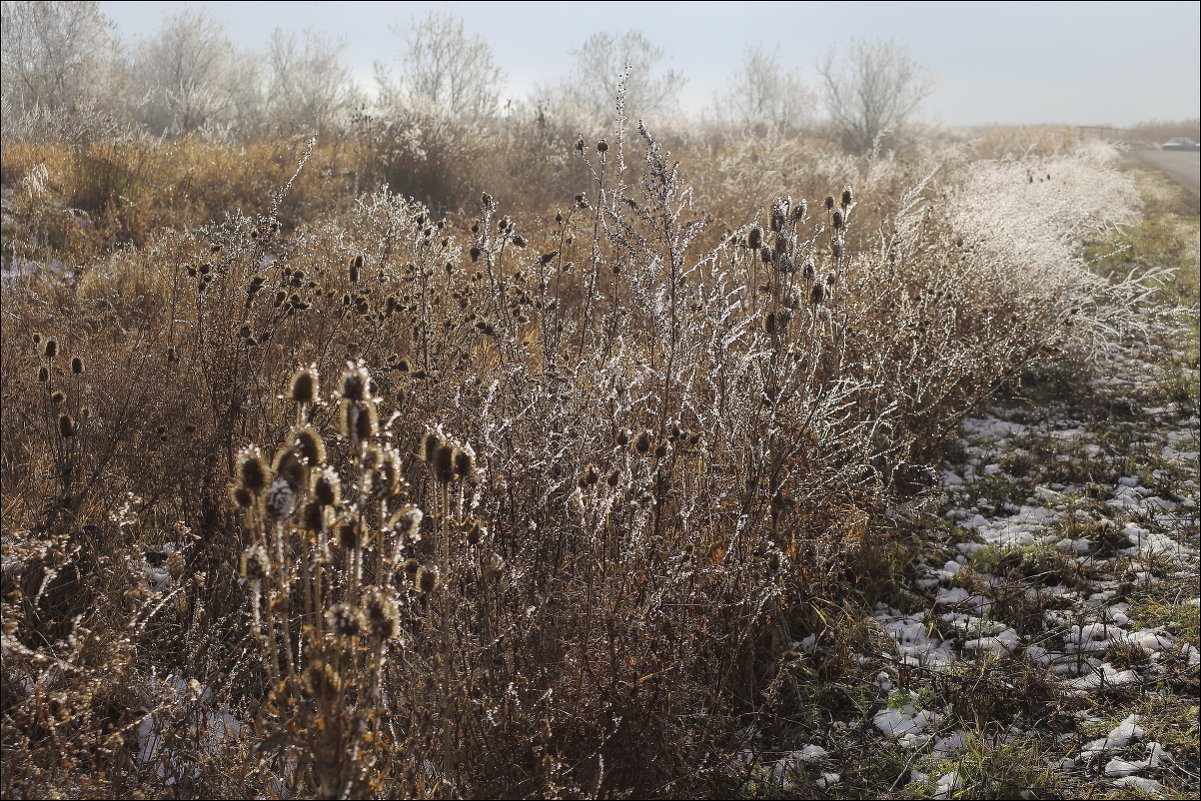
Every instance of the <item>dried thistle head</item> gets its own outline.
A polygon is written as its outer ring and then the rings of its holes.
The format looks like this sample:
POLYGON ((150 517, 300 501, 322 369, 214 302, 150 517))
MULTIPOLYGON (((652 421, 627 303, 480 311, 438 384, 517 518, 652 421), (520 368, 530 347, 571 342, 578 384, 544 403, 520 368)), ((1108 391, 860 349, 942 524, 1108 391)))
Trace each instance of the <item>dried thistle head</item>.
POLYGON ((392 514, 388 522, 388 527, 398 539, 413 542, 420 541, 420 526, 425 514, 421 509, 415 506, 410 505, 401 508, 392 514))
POLYGON ((315 501, 325 506, 339 507, 341 503, 341 486, 340 479, 336 471, 328 467, 312 473, 310 491, 315 501))
POLYGON ((238 507, 244 510, 252 507, 255 499, 253 493, 245 487, 238 485, 234 485, 230 487, 230 497, 238 507))
POLYGON ((438 435, 432 431, 428 431, 422 438, 419 444, 417 455, 423 461, 428 463, 433 461, 435 456, 442 444, 438 435))
POLYGON ((69 414, 63 414, 58 417, 58 433, 64 438, 74 437, 77 432, 77 424, 74 418, 69 414))
POLYGON ((319 396, 319 379, 315 364, 297 370, 291 378, 289 386, 289 393, 292 400, 298 403, 313 403, 317 401, 319 396))
POLYGON ((293 445, 296 452, 303 463, 311 467, 319 466, 325 462, 326 452, 323 440, 319 432, 310 425, 294 432, 293 437, 293 445))
POLYGON ((302 507, 299 517, 299 527, 304 530, 315 532, 324 530, 326 523, 326 507, 316 501, 310 501, 302 507))
POLYGON ((360 516, 356 514, 347 514, 340 517, 335 523, 333 529, 336 539, 341 546, 348 549, 363 548, 367 543, 365 526, 360 516))
POLYGON ((370 393, 370 375, 363 365, 348 362, 341 378, 339 393, 341 398, 351 401, 362 401, 367 400, 370 393))
POLYGON ((456 478, 455 465, 458 457, 459 449, 451 444, 443 443, 438 448, 434 455, 432 466, 435 479, 440 483, 447 484, 456 478))
POLYGON ((358 608, 350 604, 344 603, 339 603, 328 609, 326 613, 326 620, 330 629, 336 636, 347 637, 357 636, 363 628, 363 619, 362 614, 358 608))
POLYGON ((454 460, 454 474, 456 479, 464 479, 470 477, 474 470, 474 455, 469 448, 456 449, 454 460))
POLYGON ((368 632, 374 637, 381 640, 388 640, 396 636, 399 630, 399 611, 396 603, 389 593, 379 587, 369 591, 364 598, 363 606, 368 632))
POLYGON ((271 563, 269 555, 265 547, 259 543, 247 548, 241 555, 239 573, 242 578, 254 581, 260 580, 270 575, 271 571, 271 563))
POLYGON ((285 480, 294 491, 304 486, 307 480, 308 472, 307 467, 298 449, 290 446, 284 445, 277 450, 272 468, 277 478, 285 480))
POLYGON ((438 588, 440 576, 438 568, 432 565, 420 565, 416 571, 413 578, 416 589, 422 593, 427 594, 432 592, 438 588))
POLYGON ((238 456, 238 474, 241 487, 255 494, 261 492, 267 485, 271 475, 267 464, 260 450, 254 445, 243 450, 238 456))

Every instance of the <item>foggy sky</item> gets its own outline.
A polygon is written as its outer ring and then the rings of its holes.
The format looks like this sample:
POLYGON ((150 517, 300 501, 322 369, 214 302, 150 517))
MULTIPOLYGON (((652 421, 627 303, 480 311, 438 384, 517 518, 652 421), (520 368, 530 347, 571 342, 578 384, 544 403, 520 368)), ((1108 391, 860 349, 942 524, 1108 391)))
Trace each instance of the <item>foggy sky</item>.
POLYGON ((1201 117, 1201 2, 809 3, 746 2, 728 5, 683 3, 577 2, 568 3, 390 2, 100 2, 101 11, 117 23, 117 32, 127 46, 157 30, 164 14, 199 5, 227 24, 231 40, 239 47, 263 49, 274 27, 297 31, 310 28, 348 43, 343 55, 365 89, 373 89, 373 61, 399 60, 404 44, 388 27, 423 18, 432 10, 449 11, 464 19, 468 33, 484 35, 507 78, 505 96, 519 98, 569 72, 571 53, 593 32, 638 30, 667 52, 661 66, 681 71, 689 80, 680 97, 686 110, 700 112, 737 70, 745 48, 752 43, 779 50, 783 67, 801 67, 803 79, 815 87, 814 60, 833 48, 843 48, 852 37, 894 39, 909 46, 912 58, 934 76, 937 86, 919 114, 922 121, 950 125, 1057 123, 1124 126, 1143 121, 1201 117))

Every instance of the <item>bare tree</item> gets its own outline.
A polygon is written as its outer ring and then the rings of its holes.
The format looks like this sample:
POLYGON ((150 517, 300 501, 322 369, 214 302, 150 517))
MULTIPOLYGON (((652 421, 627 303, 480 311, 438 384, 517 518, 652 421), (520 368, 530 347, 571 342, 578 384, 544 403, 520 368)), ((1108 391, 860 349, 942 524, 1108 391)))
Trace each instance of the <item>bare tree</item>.
POLYGON ((829 51, 817 66, 833 131, 847 149, 857 153, 869 153, 884 134, 899 130, 933 89, 932 79, 909 55, 907 47, 894 41, 852 39, 845 57, 839 59, 834 51, 829 51))
POLYGON ((327 133, 354 106, 358 98, 350 69, 340 58, 346 43, 337 43, 308 29, 303 36, 277 28, 273 33, 269 48, 270 79, 267 102, 268 111, 275 120, 287 125, 300 126, 319 134, 327 133))
POLYGON ((166 18, 156 37, 142 43, 134 55, 132 75, 137 96, 135 114, 154 134, 193 134, 206 126, 247 124, 257 114, 261 101, 259 66, 252 57, 238 55, 226 34, 224 25, 200 9, 189 9, 166 18))
POLYGON ((436 113, 442 116, 474 118, 488 116, 495 112, 503 76, 485 39, 480 36, 468 37, 462 20, 452 15, 433 12, 423 21, 405 29, 393 25, 392 31, 405 40, 407 47, 399 80, 394 80, 385 64, 377 62, 375 66, 380 106, 386 108, 407 107, 436 113))
POLYGON ((37 111, 54 114, 75 112, 82 106, 92 107, 111 85, 116 46, 111 34, 112 22, 102 15, 97 2, 3 2, 0 29, 0 61, 3 71, 2 93, 5 118, 11 113, 25 114, 37 111))
POLYGON ((678 93, 688 79, 673 70, 657 75, 653 74, 655 65, 664 58, 664 51, 650 42, 640 31, 629 31, 621 35, 605 32, 592 34, 579 49, 572 51, 575 61, 572 72, 556 94, 570 108, 595 120, 605 120, 613 115, 617 93, 624 88, 625 106, 629 114, 636 116, 670 113, 678 108, 678 93))
POLYGON ((810 117, 815 103, 814 95, 801 79, 799 70, 785 71, 780 63, 779 50, 769 51, 760 46, 747 47, 741 66, 726 89, 715 97, 715 116, 719 122, 753 130, 769 129, 784 131, 794 131, 810 117))

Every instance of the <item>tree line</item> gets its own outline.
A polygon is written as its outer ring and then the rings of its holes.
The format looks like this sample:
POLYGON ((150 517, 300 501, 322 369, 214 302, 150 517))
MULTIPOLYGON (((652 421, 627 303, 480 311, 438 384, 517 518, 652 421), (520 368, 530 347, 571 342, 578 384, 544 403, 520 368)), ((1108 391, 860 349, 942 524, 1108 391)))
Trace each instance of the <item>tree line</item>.
MULTIPOLYGON (((543 113, 547 110, 583 122, 608 122, 620 91, 629 117, 681 118, 678 96, 687 78, 664 66, 666 52, 639 31, 592 33, 572 52, 571 72, 536 88, 527 100, 501 102, 506 79, 486 39, 468 32, 462 19, 436 11, 424 19, 391 27, 397 38, 397 59, 375 63, 373 86, 359 86, 345 57, 347 43, 311 30, 299 33, 276 28, 264 48, 251 52, 236 49, 223 23, 199 7, 166 16, 156 34, 126 46, 96 2, 3 2, 1 116, 5 136, 25 139, 64 136, 84 126, 144 131, 156 136, 206 135, 245 138, 283 131, 335 134, 358 115, 387 117, 401 111, 452 119, 476 120, 523 112, 543 113)), ((815 62, 813 85, 783 64, 779 51, 756 45, 747 47, 740 65, 703 114, 704 121, 736 130, 827 133, 853 152, 867 152, 904 125, 933 87, 929 76, 897 41, 853 40, 841 51, 832 50, 815 62)))

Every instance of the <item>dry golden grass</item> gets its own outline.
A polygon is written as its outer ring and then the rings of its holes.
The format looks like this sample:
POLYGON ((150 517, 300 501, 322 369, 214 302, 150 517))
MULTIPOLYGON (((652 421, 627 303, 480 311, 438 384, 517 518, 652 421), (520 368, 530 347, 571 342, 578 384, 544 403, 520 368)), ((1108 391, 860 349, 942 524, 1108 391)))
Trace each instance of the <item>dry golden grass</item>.
POLYGON ((728 796, 748 775, 740 751, 791 702, 778 681, 793 642, 824 627, 813 600, 834 596, 849 573, 868 570, 892 527, 889 507, 928 485, 927 462, 959 419, 1032 362, 1058 351, 1087 357, 1113 332, 1145 323, 1128 311, 1142 284, 1096 279, 1074 255, 1084 233, 1125 220, 1128 184, 1105 164, 1067 149, 1016 163, 986 160, 965 147, 937 160, 853 160, 799 141, 680 145, 706 154, 687 176, 649 132, 603 147, 538 129, 513 134, 523 153, 456 130, 439 134, 471 145, 429 155, 421 179, 448 215, 374 187, 414 157, 391 147, 397 131, 371 130, 358 139, 314 149, 285 193, 303 145, 271 142, 235 150, 197 141, 5 148, 5 256, 64 265, 27 274, 5 291, 3 344, 4 710, 4 795, 389 797, 728 796), (310 366, 323 388, 311 396, 288 384, 297 368, 310 366), (472 184, 500 174, 498 200, 472 184), (258 479, 253 447, 272 463, 258 479), (565 144, 551 168, 537 158, 565 144))

